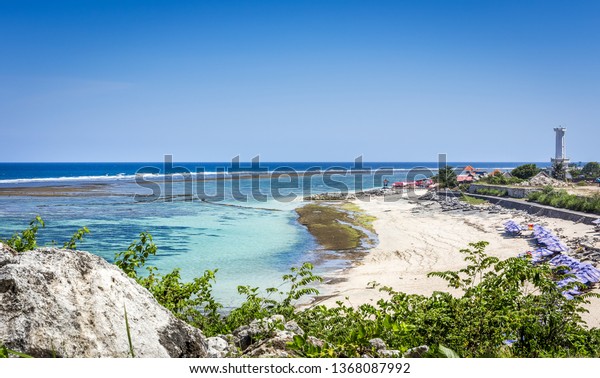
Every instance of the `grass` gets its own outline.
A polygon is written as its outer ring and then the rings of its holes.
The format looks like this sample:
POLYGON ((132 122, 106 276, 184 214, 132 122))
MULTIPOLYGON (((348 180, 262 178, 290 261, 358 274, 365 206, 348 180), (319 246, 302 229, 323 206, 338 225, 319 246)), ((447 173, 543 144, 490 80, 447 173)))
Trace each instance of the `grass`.
POLYGON ((127 313, 126 307, 124 305, 124 315, 126 328, 126 332, 128 340, 129 347, 129 351, 132 358, 135 358, 135 355, 132 342, 130 330, 127 313))
POLYGON ((467 203, 473 205, 481 205, 487 203, 487 201, 482 199, 475 198, 464 194, 463 193, 459 199, 459 200, 467 203))
POLYGON ((359 248, 362 240, 367 238, 367 234, 351 226, 356 225, 365 226, 360 222, 367 223, 366 218, 359 221, 351 216, 349 212, 343 209, 332 206, 317 204, 309 204, 295 210, 299 215, 299 222, 307 227, 309 231, 325 249, 332 250, 349 250, 359 248))
POLYGON ((508 194, 507 190, 502 190, 490 188, 480 188, 476 190, 476 194, 489 195, 493 196, 504 197, 508 195, 508 194))
POLYGON ((13 357, 28 358, 33 358, 32 356, 16 351, 9 349, 5 346, 1 344, 0 345, 0 358, 9 358, 13 357))

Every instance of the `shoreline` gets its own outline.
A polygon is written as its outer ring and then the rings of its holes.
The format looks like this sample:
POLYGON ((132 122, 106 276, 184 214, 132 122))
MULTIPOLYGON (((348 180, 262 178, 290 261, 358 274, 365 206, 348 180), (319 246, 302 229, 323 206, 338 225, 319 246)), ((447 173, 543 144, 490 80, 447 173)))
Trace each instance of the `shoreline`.
MULTIPOLYGON (((364 210, 366 214, 377 218, 372 224, 379 239, 379 244, 351 262, 350 267, 327 274, 319 288, 320 292, 308 306, 320 305, 335 306, 337 300, 353 306, 369 303, 373 305, 388 294, 380 292, 377 288, 385 286, 410 294, 431 295, 435 290, 459 294, 456 290, 448 288, 446 281, 435 277, 427 277, 428 273, 435 271, 458 270, 466 265, 459 250, 468 247, 468 243, 482 241, 490 242, 485 252, 502 260, 533 249, 528 232, 522 237, 505 236, 503 224, 506 220, 513 219, 519 223, 534 223, 552 228, 564 242, 571 246, 571 252, 565 253, 596 266, 595 261, 586 261, 584 255, 577 254, 573 247, 584 244, 594 248, 600 248, 600 237, 592 226, 559 219, 533 216, 520 211, 502 209, 489 205, 476 205, 477 210, 447 210, 436 201, 411 201, 407 199, 385 203, 381 197, 373 197, 369 202, 353 200, 352 203, 364 210)), ((589 298, 591 303, 585 306, 589 312, 581 315, 589 327, 600 327, 600 298, 589 298)), ((600 293, 597 287, 592 292, 600 293)))

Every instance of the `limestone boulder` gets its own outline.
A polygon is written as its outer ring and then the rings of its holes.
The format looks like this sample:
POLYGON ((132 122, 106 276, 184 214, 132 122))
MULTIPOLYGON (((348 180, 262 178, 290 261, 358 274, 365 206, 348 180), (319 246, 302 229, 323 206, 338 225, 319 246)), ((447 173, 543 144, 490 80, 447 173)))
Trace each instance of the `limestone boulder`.
POLYGON ((20 253, 16 253, 0 243, 0 343, 11 349, 37 357, 131 357, 125 319, 126 310, 135 357, 207 357, 207 342, 201 331, 190 326, 175 317, 157 302, 149 292, 115 266, 95 255, 86 252, 46 248, 20 253))

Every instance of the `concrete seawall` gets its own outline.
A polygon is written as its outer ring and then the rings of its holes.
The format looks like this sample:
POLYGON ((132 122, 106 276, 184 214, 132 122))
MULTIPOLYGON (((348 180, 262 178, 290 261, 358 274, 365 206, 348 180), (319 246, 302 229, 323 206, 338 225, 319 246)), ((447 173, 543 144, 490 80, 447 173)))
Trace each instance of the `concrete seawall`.
MULTIPOLYGON (((469 196, 482 199, 494 204, 510 209, 521 210, 533 215, 539 216, 543 216, 568 220, 579 223, 589 224, 591 225, 593 221, 600 218, 600 215, 586 213, 565 209, 556 208, 549 206, 534 203, 523 200, 476 194, 469 194, 469 196)), ((456 195, 456 193, 448 194, 449 195, 456 195)))
POLYGON ((469 188, 469 194, 475 194, 480 189, 492 189, 502 191, 506 191, 508 196, 512 198, 526 198, 530 193, 535 192, 543 190, 539 188, 519 187, 499 186, 479 184, 471 184, 469 188))

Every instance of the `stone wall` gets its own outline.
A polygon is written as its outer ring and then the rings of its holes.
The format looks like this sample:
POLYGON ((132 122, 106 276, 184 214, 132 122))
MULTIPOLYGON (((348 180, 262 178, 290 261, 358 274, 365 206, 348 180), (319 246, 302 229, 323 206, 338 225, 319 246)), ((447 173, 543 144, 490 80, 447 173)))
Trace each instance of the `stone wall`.
POLYGON ((566 209, 556 208, 549 206, 542 205, 521 200, 483 195, 475 194, 471 194, 473 197, 487 200, 489 202, 509 209, 520 210, 536 216, 543 216, 567 220, 580 223, 593 225, 591 223, 600 217, 597 215, 584 213, 566 209))
POLYGON ((478 189, 493 189, 498 190, 507 191, 508 197, 515 198, 526 198, 530 193, 535 192, 543 190, 539 188, 519 187, 499 186, 479 184, 471 184, 469 188, 469 193, 476 194, 478 189))

